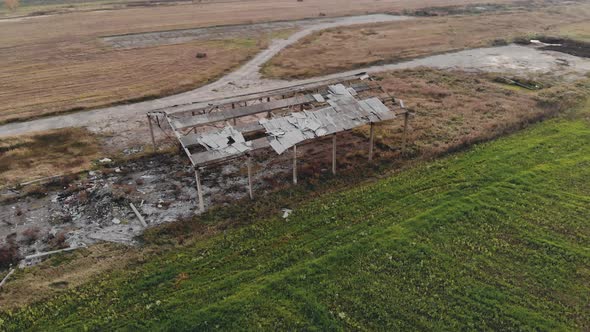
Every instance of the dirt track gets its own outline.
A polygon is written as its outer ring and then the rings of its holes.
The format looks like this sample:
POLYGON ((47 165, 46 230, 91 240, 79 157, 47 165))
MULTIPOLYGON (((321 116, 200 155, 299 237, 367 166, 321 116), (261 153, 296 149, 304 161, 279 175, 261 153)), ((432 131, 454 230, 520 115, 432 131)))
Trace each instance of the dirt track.
POLYGON ((0 126, 0 136, 16 135, 35 131, 77 126, 86 126, 93 131, 102 132, 117 132, 116 145, 141 144, 147 142, 146 130, 138 132, 138 128, 145 127, 145 113, 157 109, 200 101, 205 105, 208 101, 240 94, 251 93, 346 76, 364 71, 375 72, 424 66, 439 68, 453 68, 466 70, 501 71, 513 71, 521 74, 530 72, 559 74, 569 76, 590 72, 590 60, 552 51, 542 51, 534 48, 514 45, 462 51, 451 54, 438 55, 396 64, 377 66, 320 77, 295 81, 262 80, 259 73, 260 67, 281 50, 315 31, 338 26, 409 19, 405 17, 386 15, 366 15, 352 17, 336 18, 310 25, 286 39, 274 40, 270 47, 259 54, 243 66, 213 83, 192 91, 158 99, 134 104, 99 109, 31 121, 0 126), (563 66, 564 60, 569 65, 563 66))

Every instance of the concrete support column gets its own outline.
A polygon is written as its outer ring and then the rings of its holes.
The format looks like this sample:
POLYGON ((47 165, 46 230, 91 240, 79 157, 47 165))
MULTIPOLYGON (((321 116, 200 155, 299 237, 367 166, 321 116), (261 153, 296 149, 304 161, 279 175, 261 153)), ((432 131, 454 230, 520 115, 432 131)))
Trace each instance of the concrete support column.
POLYGON ((337 135, 335 133, 332 137, 332 174, 335 175, 336 173, 336 139, 337 135))
POLYGON ((297 184, 297 147, 295 144, 293 147, 293 183, 296 184, 297 184))
POLYGON ((202 212, 206 211, 205 210, 204 205, 203 192, 200 179, 199 172, 197 168, 195 166, 194 170, 196 182, 198 196, 198 200, 199 210, 202 212))
POLYGON ((368 160, 372 162, 374 150, 374 124, 370 122, 369 144, 369 153, 368 160))
POLYGON ((150 114, 147 114, 147 118, 148 120, 151 137, 152 142, 154 151, 158 150, 157 149, 157 146, 155 140, 154 132, 153 128, 152 119, 150 114))
POLYGON ((252 157, 248 155, 247 160, 248 179, 248 185, 249 195, 251 199, 254 199, 253 193, 252 174, 252 157))

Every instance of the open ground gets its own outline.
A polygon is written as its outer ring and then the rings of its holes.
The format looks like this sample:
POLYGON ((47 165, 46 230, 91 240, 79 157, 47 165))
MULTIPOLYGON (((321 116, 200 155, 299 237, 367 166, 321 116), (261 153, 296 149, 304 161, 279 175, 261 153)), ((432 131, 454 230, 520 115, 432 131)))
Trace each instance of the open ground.
POLYGON ((584 330, 590 328, 587 304, 590 257, 585 249, 589 243, 590 83, 588 4, 584 1, 567 3, 533 2, 460 6, 472 2, 330 1, 321 3, 252 1, 198 4, 177 3, 107 12, 91 11, 0 21, 0 41, 6 41, 3 80, 9 88, 0 122, 45 118, 0 126, 0 186, 0 217, 0 270, 18 262, 24 255, 68 247, 90 247, 44 260, 27 260, 0 291, 0 329, 228 329, 427 329, 584 330), (375 161, 367 162, 368 128, 362 127, 338 136, 337 175, 330 174, 331 139, 299 147, 300 184, 290 186, 291 156, 262 151, 253 154, 255 200, 248 199, 245 160, 201 170, 203 188, 210 210, 202 214, 196 207, 196 186, 192 166, 178 152, 165 124, 158 133, 161 151, 151 151, 145 113, 163 107, 176 111, 205 106, 214 99, 342 77, 361 71, 369 72, 388 95, 403 99, 411 112, 409 149, 401 155, 402 126, 399 120, 377 126, 375 161), (64 172, 72 175, 21 187, 23 181, 64 172), (383 14, 331 17, 376 11, 426 16, 418 18, 383 14), (145 99, 138 103, 77 112, 81 109, 145 99), (133 209, 148 220, 146 231, 133 209), (266 22, 310 17, 314 20, 266 22), (503 45, 516 39, 524 45, 503 45), (532 37, 543 41, 526 46, 532 37), (247 24, 212 28, 217 24, 247 24), (282 217, 285 207, 294 213, 282 217))
POLYGON ((380 64, 398 62, 434 54, 509 43, 516 39, 532 38, 545 35, 562 35, 575 37, 584 33, 590 33, 590 5, 582 4, 575 6, 555 6, 533 10, 512 10, 505 12, 462 16, 458 17, 432 17, 400 22, 392 22, 361 26, 338 28, 318 32, 287 48, 266 64, 263 73, 269 78, 300 78, 317 76, 380 64))

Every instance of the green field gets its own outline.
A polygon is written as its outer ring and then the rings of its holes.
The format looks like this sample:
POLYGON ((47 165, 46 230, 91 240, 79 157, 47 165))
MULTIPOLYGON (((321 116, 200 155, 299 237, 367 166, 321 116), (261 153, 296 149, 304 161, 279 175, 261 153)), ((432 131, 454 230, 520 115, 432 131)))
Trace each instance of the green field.
POLYGON ((521 132, 362 186, 326 195, 294 207, 294 212, 286 221, 279 217, 265 217, 254 223, 190 245, 174 249, 113 274, 101 276, 94 282, 19 311, 0 315, 0 329, 5 330, 155 330, 272 330, 281 329, 324 330, 517 330, 590 330, 590 145, 590 118, 587 111, 535 125, 521 132))

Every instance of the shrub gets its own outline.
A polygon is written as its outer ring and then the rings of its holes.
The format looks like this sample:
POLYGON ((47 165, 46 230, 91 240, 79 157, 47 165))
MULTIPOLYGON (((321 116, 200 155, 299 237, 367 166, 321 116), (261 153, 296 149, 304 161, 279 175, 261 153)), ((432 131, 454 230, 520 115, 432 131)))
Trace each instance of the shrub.
POLYGON ((53 238, 50 239, 49 244, 53 250, 68 248, 67 247, 69 246, 66 244, 66 239, 67 239, 66 235, 67 231, 60 231, 60 232, 56 234, 53 238))
POLYGON ((39 237, 40 229, 37 227, 32 227, 27 229, 22 232, 23 240, 23 242, 29 245, 35 242, 39 237))
POLYGON ((18 263, 21 258, 19 251, 19 248, 15 241, 15 237, 10 235, 7 239, 6 243, 0 246, 0 269, 4 269, 10 267, 10 266, 18 263))

